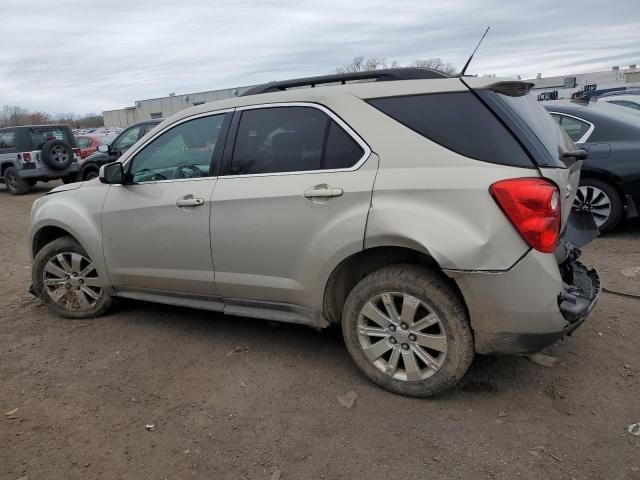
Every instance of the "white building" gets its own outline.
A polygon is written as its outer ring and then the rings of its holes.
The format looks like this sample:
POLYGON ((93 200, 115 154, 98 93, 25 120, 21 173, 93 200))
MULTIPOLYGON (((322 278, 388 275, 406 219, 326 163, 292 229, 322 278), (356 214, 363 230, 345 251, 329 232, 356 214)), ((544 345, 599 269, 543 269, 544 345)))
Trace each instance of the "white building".
POLYGON ((534 83, 533 91, 535 95, 546 93, 557 92, 557 99, 569 99, 574 92, 585 89, 589 89, 589 86, 596 86, 591 88, 600 90, 604 89, 620 87, 640 87, 640 70, 634 64, 625 69, 614 65, 611 70, 577 74, 549 77, 544 77, 540 74, 534 79, 525 80, 534 83))
POLYGON ((235 88, 178 95, 172 94, 167 97, 136 101, 134 106, 116 110, 103 111, 104 126, 108 127, 125 127, 137 122, 144 120, 156 118, 166 118, 180 111, 193 106, 214 101, 232 98, 240 95, 252 87, 239 87, 235 88))

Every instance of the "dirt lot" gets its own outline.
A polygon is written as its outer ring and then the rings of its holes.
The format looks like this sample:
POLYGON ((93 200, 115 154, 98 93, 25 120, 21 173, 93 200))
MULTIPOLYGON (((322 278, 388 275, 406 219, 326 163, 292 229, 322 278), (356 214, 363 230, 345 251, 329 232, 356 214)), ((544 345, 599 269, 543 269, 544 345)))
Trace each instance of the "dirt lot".
MULTIPOLYGON (((640 301, 604 293, 590 320, 567 341, 550 349, 559 359, 559 365, 547 370, 521 358, 478 357, 462 386, 439 398, 428 400, 402 398, 379 389, 363 378, 351 363, 337 328, 321 332, 294 325, 283 325, 192 310, 128 302, 108 316, 90 321, 69 321, 56 317, 27 294, 31 271, 25 239, 31 202, 52 186, 41 184, 34 194, 13 198, 0 185, 0 258, 5 259, 0 274, 0 479, 14 480, 27 475, 29 479, 320 479, 456 478, 605 479, 640 478, 640 438, 626 432, 629 425, 640 421, 640 301), (352 390, 359 396, 352 408, 343 407, 336 398, 352 390), (15 419, 4 414, 18 408, 15 419)), ((640 295, 640 277, 625 277, 620 270, 640 265, 640 222, 636 222, 586 247, 584 260, 599 267, 606 287, 640 295)))

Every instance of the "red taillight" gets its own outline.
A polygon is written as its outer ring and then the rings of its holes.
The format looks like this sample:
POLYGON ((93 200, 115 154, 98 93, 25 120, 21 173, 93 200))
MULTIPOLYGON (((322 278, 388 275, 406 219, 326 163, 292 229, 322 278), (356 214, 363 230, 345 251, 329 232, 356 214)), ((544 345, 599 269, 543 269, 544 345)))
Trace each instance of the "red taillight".
POLYGON ((31 154, 27 152, 26 152, 22 154, 22 161, 26 163, 31 162, 31 154))
POLYGON ((530 246, 544 253, 551 253, 555 250, 559 234, 561 219, 559 189, 550 181, 538 178, 519 178, 500 181, 491 185, 490 192, 501 208, 524 239, 530 246))

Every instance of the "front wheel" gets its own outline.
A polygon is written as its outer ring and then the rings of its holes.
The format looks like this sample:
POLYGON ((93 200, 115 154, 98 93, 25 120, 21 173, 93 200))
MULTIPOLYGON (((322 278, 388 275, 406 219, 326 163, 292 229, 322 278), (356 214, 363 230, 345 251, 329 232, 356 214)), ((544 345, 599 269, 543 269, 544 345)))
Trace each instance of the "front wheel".
POLYGON ((473 338, 467 315, 460 296, 442 274, 418 265, 396 265, 383 268, 367 276, 356 285, 348 296, 343 310, 342 323, 343 336, 350 355, 356 364, 373 382, 390 391, 404 395, 426 397, 437 394, 457 384, 471 365, 474 355, 473 338))
POLYGON ((39 251, 34 260, 32 271, 32 280, 35 293, 55 311, 66 318, 92 318, 104 314, 111 306, 112 300, 106 290, 93 262, 81 246, 72 237, 61 237, 48 244, 39 251))

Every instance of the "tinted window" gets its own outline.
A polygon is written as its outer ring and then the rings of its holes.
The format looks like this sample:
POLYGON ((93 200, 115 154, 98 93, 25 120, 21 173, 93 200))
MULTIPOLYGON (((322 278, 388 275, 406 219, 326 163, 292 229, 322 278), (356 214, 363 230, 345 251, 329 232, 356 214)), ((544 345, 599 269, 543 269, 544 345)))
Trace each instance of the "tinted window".
POLYGON ((339 169, 353 167, 362 157, 364 152, 361 146, 334 121, 332 119, 330 122, 323 169, 339 169))
POLYGON ((357 163, 365 152, 343 129, 321 110, 310 107, 275 107, 243 111, 239 124, 230 171, 231 175, 306 171, 310 171, 351 167, 357 163))
POLYGON ((225 116, 225 114, 203 117, 185 122, 174 127, 157 137, 141 151, 135 155, 130 173, 134 182, 153 181, 171 179, 193 178, 209 176, 212 169, 212 159, 225 116))
POLYGON ((494 163, 531 167, 531 162, 522 148, 498 119, 470 92, 417 95, 382 98, 369 100, 370 104, 417 133, 447 148, 467 157, 494 163))
POLYGON ((114 142, 112 146, 112 150, 121 154, 125 152, 137 141, 140 136, 140 133, 143 126, 139 125, 124 131, 114 142))
POLYGON ((16 136, 15 132, 11 131, 4 132, 0 132, 0 149, 16 148, 16 136))
POLYGON ((498 94, 498 97, 508 104, 544 146, 551 156, 555 159, 559 158, 562 152, 574 149, 569 140, 552 120, 549 113, 536 100, 532 94, 528 94, 520 96, 511 96, 503 94, 498 94))
POLYGON ((552 114, 552 116, 560 126, 574 142, 577 142, 586 134, 590 127, 588 123, 575 118, 557 114, 552 114))
POLYGON ((41 150, 43 145, 48 141, 57 140, 66 140, 64 132, 62 128, 56 127, 46 128, 36 128, 30 129, 31 136, 32 142, 32 148, 35 150, 41 150))

